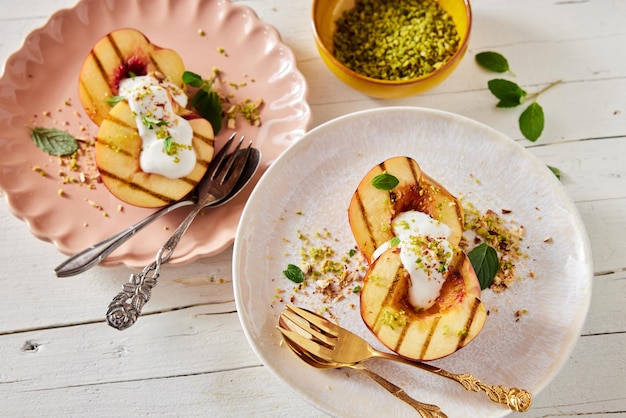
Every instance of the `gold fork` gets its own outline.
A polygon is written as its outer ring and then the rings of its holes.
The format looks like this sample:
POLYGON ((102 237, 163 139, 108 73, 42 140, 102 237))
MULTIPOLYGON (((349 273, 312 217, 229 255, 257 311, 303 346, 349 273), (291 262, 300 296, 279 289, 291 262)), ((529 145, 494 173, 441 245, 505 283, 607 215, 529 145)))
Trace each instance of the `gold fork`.
POLYGON ((360 337, 349 331, 308 310, 289 305, 280 315, 298 327, 296 331, 279 325, 280 332, 299 346, 322 359, 348 365, 358 363, 373 357, 390 359, 401 363, 408 364, 450 379, 462 385, 466 390, 476 392, 484 391, 490 400, 496 403, 504 405, 517 412, 525 412, 530 408, 532 401, 532 395, 526 389, 510 388, 501 385, 495 386, 486 385, 470 374, 456 374, 425 363, 409 360, 399 356, 376 350, 360 337))
MULTIPOLYGON (((322 369, 331 368, 342 368, 346 367, 354 369, 364 374, 372 379, 397 398, 405 402, 418 412, 422 418, 447 418, 447 416, 438 406, 424 403, 416 400, 411 397, 401 388, 360 364, 347 364, 334 362, 322 359, 316 356, 299 346, 286 336, 284 336, 284 340, 291 350, 301 359, 310 365, 314 367, 322 369)), ((279 320, 279 325, 284 328, 289 326, 282 317, 279 320)))

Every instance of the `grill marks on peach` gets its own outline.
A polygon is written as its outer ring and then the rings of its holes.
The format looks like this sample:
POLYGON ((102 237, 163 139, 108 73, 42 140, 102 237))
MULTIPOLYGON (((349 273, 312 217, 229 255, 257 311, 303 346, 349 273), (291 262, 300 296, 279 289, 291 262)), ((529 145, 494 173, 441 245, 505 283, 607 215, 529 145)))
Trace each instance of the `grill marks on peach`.
POLYGON ((152 190, 147 189, 138 184, 134 182, 131 182, 117 176, 113 173, 104 170, 100 170, 100 174, 102 177, 106 177, 108 181, 113 181, 119 184, 129 188, 135 193, 138 194, 140 193, 162 202, 163 205, 175 202, 178 199, 167 196, 157 193, 152 190))
POLYGON ((423 358, 425 357, 431 342, 439 324, 441 317, 438 316, 434 318, 432 325, 427 335, 420 354, 420 357, 423 358))
POLYGON ((384 298, 381 303, 380 308, 378 312, 375 316, 374 324, 377 324, 378 331, 383 324, 381 320, 381 315, 385 307, 392 305, 392 301, 398 285, 402 277, 403 267, 400 265, 398 265, 394 278, 390 285, 384 298))
MULTIPOLYGON (((97 140, 100 144, 104 145, 117 153, 122 154, 133 160, 128 162, 129 164, 136 165, 140 150, 123 147, 124 145, 130 143, 121 136, 115 143, 107 140, 102 137, 98 137, 97 140)), ((131 135, 137 135, 134 126, 110 114, 106 120, 112 124, 117 126, 123 130, 127 131, 132 131, 131 135)), ((213 147, 214 139, 194 132, 193 138, 195 141, 199 141, 209 147, 213 147)), ((196 161, 196 166, 206 170, 211 161, 199 158, 196 161)), ((199 182, 189 177, 185 176, 177 179, 189 183, 193 188, 199 182)), ((110 173, 111 177, 115 177, 114 173, 110 173)), ((139 185, 138 190, 142 188, 139 185)))
MULTIPOLYGON (((382 214, 374 209, 380 206, 382 201, 386 205, 394 206, 396 193, 393 191, 375 189, 370 185, 366 188, 358 187, 353 197, 355 204, 358 209, 358 215, 367 233, 360 246, 365 246, 371 249, 370 254, 364 254, 368 256, 377 248, 393 236, 390 225, 392 220, 388 217, 395 211, 390 211, 390 215, 382 214), (383 227, 388 228, 388 230, 382 230, 383 227)), ((392 170, 402 172, 397 176, 401 182, 399 186, 400 190, 404 184, 419 184, 419 178, 420 174, 419 169, 415 167, 410 158, 407 157, 402 160, 400 165, 394 165, 392 170)), ((384 161, 376 166, 379 168, 372 175, 370 179, 377 175, 389 170, 384 161)))
MULTIPOLYGON (((436 334, 445 335, 458 338, 457 346, 457 350, 466 345, 466 341, 477 315, 478 310, 481 306, 481 302, 478 298, 474 298, 469 312, 462 328, 458 330, 442 329, 440 326, 441 315, 432 317, 432 322, 423 342, 419 358, 426 358, 432 341, 436 334)), ((403 274, 403 268, 399 267, 391 284, 387 290, 386 294, 375 315, 373 331, 378 334, 382 327, 389 326, 382 317, 386 308, 394 309, 395 294, 403 274)), ((411 321, 399 321, 392 326, 401 328, 395 346, 389 348, 396 352, 400 352, 405 338, 409 333, 410 327, 416 324, 411 321)), ((404 312, 404 315, 411 316, 416 314, 404 312)))
POLYGON ((470 313, 468 315, 467 321, 464 326, 462 334, 458 344, 457 349, 459 349, 465 345, 465 342, 473 323, 475 318, 476 318, 477 312, 480 306, 481 306, 481 302, 478 298, 474 298, 470 313))

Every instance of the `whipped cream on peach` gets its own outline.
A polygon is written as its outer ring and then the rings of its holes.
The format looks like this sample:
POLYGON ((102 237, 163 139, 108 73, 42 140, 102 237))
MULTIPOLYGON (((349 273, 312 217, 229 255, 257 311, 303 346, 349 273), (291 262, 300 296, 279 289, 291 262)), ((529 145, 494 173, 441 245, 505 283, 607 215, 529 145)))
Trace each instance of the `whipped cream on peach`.
POLYGON ((165 79, 159 79, 151 75, 129 77, 122 80, 119 86, 119 95, 126 99, 135 118, 139 134, 142 139, 142 147, 139 161, 142 171, 156 174, 175 179, 186 176, 193 170, 196 163, 196 155, 192 145, 193 130, 189 122, 174 112, 174 102, 184 108, 187 103, 187 96, 179 87, 165 79))
MULTIPOLYGON (((450 228, 446 225, 425 213, 414 210, 410 210, 399 214, 392 220, 392 229, 397 241, 397 245, 400 250, 400 258, 404 267, 408 272, 411 279, 408 294, 409 303, 417 310, 430 308, 435 302, 441 291, 442 286, 445 280, 444 275, 449 265, 453 255, 453 249, 448 239, 451 233, 450 228)), ((380 246, 374 253, 375 260, 394 243, 393 239, 380 246)))

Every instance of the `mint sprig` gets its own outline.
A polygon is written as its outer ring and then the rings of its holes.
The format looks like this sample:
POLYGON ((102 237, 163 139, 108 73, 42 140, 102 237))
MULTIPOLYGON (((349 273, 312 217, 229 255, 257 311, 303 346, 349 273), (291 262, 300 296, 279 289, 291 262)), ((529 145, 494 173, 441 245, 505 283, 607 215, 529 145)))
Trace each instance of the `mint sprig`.
MULTIPOLYGON (((545 116, 542 107, 536 102, 536 98, 541 94, 550 88, 561 82, 561 80, 552 83, 537 93, 529 94, 516 83, 505 79, 494 79, 487 82, 490 91, 499 101, 496 106, 502 108, 512 108, 523 104, 532 99, 532 101, 519 117, 518 124, 521 132, 527 140, 534 142, 542 135, 545 124, 545 116)), ((509 67, 508 61, 500 54, 490 51, 478 53, 475 57, 477 63, 482 67, 490 71, 499 73, 508 72, 513 75, 509 67)))
POLYGON ((213 89, 213 81, 204 79, 199 75, 190 71, 185 71, 182 76, 182 79, 185 84, 196 89, 197 89, 194 95, 191 99, 190 103, 193 109, 197 114, 206 119, 211 123, 215 135, 221 130, 222 124, 222 110, 220 97, 213 89))

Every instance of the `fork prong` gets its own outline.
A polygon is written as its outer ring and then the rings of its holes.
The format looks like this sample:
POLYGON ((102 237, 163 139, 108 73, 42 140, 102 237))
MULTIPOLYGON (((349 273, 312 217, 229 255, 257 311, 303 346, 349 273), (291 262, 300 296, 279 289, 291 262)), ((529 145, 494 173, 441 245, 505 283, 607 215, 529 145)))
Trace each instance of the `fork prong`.
POLYGON ((316 356, 328 361, 332 359, 332 350, 317 343, 305 337, 294 331, 283 328, 281 326, 277 327, 284 337, 289 339, 295 344, 301 347, 305 350, 316 356))
MULTIPOLYGON (((298 327, 308 334, 319 340, 323 343, 333 348, 335 344, 336 337, 327 335, 322 333, 311 327, 311 323, 304 318, 287 309, 281 313, 281 317, 290 321, 293 325, 298 327)), ((293 326, 288 328, 294 330, 293 326)))
POLYGON ((215 174, 220 177, 218 180, 219 183, 222 184, 226 181, 234 165, 234 164, 238 157, 238 153, 240 149, 245 137, 242 135, 240 139, 232 152, 229 153, 229 156, 222 169, 221 169, 215 174))
POLYGON ((305 309, 299 308, 288 303, 287 308, 299 316, 305 319, 310 323, 316 326, 325 332, 335 337, 339 337, 339 333, 337 330, 337 326, 324 318, 314 314, 305 309))
POLYGON ((212 180, 217 174, 224 163, 230 155, 228 151, 236 136, 236 131, 229 138, 226 142, 218 152, 213 158, 210 164, 209 169, 211 170, 209 174, 212 180))

